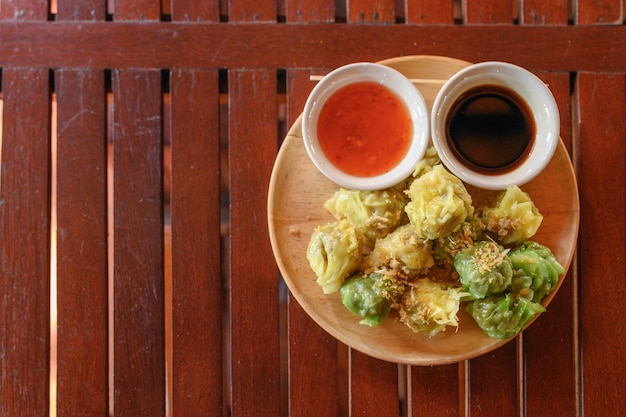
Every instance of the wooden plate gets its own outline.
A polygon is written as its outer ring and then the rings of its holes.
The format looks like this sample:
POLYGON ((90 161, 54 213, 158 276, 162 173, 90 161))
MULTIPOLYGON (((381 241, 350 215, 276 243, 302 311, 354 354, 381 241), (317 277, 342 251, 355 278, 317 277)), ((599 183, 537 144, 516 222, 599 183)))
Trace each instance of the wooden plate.
MULTIPOLYGON (((460 324, 458 330, 451 328, 431 338, 427 335, 414 333, 391 314, 383 324, 373 328, 359 324, 359 318, 347 310, 342 304, 338 293, 324 295, 306 259, 306 250, 311 233, 316 226, 333 220, 332 216, 323 208, 323 204, 339 187, 325 178, 313 165, 306 154, 301 135, 301 117, 290 129, 276 159, 269 188, 268 209, 269 232, 276 261, 287 285, 295 298, 315 322, 340 341, 361 352, 386 361, 415 365, 427 365, 451 363, 475 357, 493 350, 507 342, 487 336, 464 311, 463 305, 459 312, 460 324)), ((549 166, 531 182, 521 187, 529 194, 544 217, 541 227, 533 239, 549 247, 563 266, 568 269, 575 251, 579 222, 579 200, 574 172, 565 147, 561 141, 549 166)), ((381 62, 403 72, 408 78, 446 79, 470 63, 445 57, 425 56, 412 56, 387 60, 381 62)), ((430 109, 440 85, 418 85, 430 109)), ((565 273, 560 279, 557 287, 544 301, 545 307, 549 304, 564 279, 565 273)), ((468 188, 475 201, 477 194, 490 192, 468 188)))

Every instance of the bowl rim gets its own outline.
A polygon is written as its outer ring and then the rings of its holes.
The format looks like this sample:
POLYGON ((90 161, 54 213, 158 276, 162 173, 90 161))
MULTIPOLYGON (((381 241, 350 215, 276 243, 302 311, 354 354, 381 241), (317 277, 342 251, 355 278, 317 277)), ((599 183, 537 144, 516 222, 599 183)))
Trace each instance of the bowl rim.
POLYGON ((384 189, 398 184, 410 176, 416 165, 423 157, 430 142, 430 114, 424 98, 420 91, 404 74, 393 68, 382 64, 370 62, 355 62, 336 68, 321 79, 311 92, 307 98, 302 116, 302 136, 307 153, 318 170, 331 181, 345 188, 367 190, 384 189), (345 173, 336 167, 326 158, 317 141, 315 124, 318 116, 325 102, 334 92, 350 83, 371 81, 379 83, 392 91, 407 108, 413 123, 413 134, 411 144, 405 156, 394 168, 380 175, 365 177, 356 176, 345 173))
POLYGON ((479 187, 493 190, 504 189, 512 185, 523 185, 537 176, 548 164, 555 152, 560 136, 560 121, 558 107, 552 93, 543 81, 529 70, 514 64, 498 61, 487 61, 468 66, 455 74, 446 81, 435 98, 431 113, 431 134, 433 143, 444 166, 464 182, 479 187), (445 138, 445 113, 460 94, 468 88, 484 83, 487 78, 489 83, 504 86, 517 93, 533 111, 537 133, 529 155, 525 161, 514 169, 502 174, 482 174, 472 170, 456 158, 451 151, 445 138), (529 88, 520 88, 521 81, 529 88))

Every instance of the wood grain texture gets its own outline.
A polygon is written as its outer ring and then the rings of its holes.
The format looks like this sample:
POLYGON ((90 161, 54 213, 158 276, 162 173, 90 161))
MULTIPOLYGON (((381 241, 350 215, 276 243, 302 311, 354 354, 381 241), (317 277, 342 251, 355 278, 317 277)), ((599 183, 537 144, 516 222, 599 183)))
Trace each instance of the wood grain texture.
POLYGON ((2 6, 0 9, 0 20, 27 21, 43 21, 47 20, 49 11, 49 4, 47 0, 6 0, 2 2, 2 6))
POLYGON ((209 410, 215 417, 222 414, 222 368, 224 361, 222 355, 222 298, 223 290, 221 268, 220 215, 219 130, 219 103, 218 74, 216 70, 185 70, 174 70, 170 77, 171 111, 171 141, 172 165, 170 202, 172 235, 172 311, 173 375, 172 405, 179 415, 208 415, 209 410))
POLYGON ((115 0, 114 2, 113 17, 114 21, 138 21, 142 22, 146 21, 159 21, 161 17, 161 4, 160 0, 115 0))
POLYGON ((113 211, 114 349, 114 411, 116 416, 162 416, 165 411, 164 299, 164 262, 162 176, 162 141, 161 122, 162 100, 160 71, 137 70, 133 71, 114 71, 112 83, 113 101, 113 211))
POLYGON ((577 24, 584 25, 623 25, 624 21, 624 4, 622 0, 579 0, 575 2, 576 8, 577 24))
POLYGON ((172 0, 171 5, 173 21, 196 22, 219 22, 220 18, 220 0, 207 0, 203 1, 191 0, 172 0))
MULTIPOLYGON (((314 409, 318 415, 331 417, 340 415, 340 391, 338 375, 340 371, 339 367, 346 364, 340 364, 338 358, 337 341, 312 320, 290 294, 288 299, 289 377, 289 411, 291 416, 307 417, 314 409)), ((291 125, 296 121, 301 112, 307 97, 316 83, 309 80, 310 70, 293 71, 287 71, 287 124, 291 125)))
POLYGON ((101 21, 105 20, 106 14, 106 9, 100 0, 64 0, 62 1, 57 1, 57 6, 56 19, 60 21, 101 21))
POLYGON ((521 24, 530 25, 566 25, 570 17, 569 0, 546 1, 538 0, 521 0, 520 3, 519 19, 521 24))
POLYGON ((55 71, 55 85, 57 97, 57 170, 57 299, 58 332, 57 341, 57 412, 61 415, 75 415, 80 414, 105 415, 108 408, 108 292, 107 241, 107 165, 105 76, 103 71, 62 70, 55 71), (87 301, 90 308, 84 308, 87 301))
POLYGON ((396 18, 395 9, 395 4, 394 0, 347 0, 346 6, 347 8, 347 21, 350 23, 385 24, 394 23, 396 18))
POLYGON ((411 55, 433 55, 448 56, 471 61, 498 60, 512 62, 532 70, 581 71, 626 71, 626 41, 626 26, 617 26, 479 25, 393 25, 303 24, 200 23, 188 24, 180 23, 80 22, 30 23, 0 22, 0 66, 88 67, 96 69, 117 68, 304 68, 335 67, 352 62, 367 60, 372 61, 411 55))
POLYGON ((317 0, 313 1, 309 0, 286 0, 286 20, 290 23, 331 23, 335 21, 335 4, 334 0, 317 0))
POLYGON ((463 4, 464 23, 469 24, 512 24, 514 17, 514 4, 512 0, 465 0, 463 4))
POLYGON ((280 390, 280 366, 278 299, 279 276, 267 237, 267 212, 266 208, 268 183, 277 148, 278 132, 276 123, 277 111, 277 76, 273 70, 233 70, 228 73, 229 108, 230 224, 230 262, 229 293, 231 345, 231 411, 233 415, 250 415, 277 416, 279 412, 280 390))
POLYGON ((578 169, 581 199, 581 209, 585 214, 585 220, 581 227, 580 236, 579 317, 581 360, 583 396, 583 413, 587 415, 602 410, 602 414, 617 415, 623 412, 625 404, 623 393, 626 389, 625 369, 620 359, 626 342, 626 333, 616 330, 626 326, 626 316, 621 313, 626 305, 626 288, 624 284, 626 276, 626 210, 626 194, 624 190, 626 182, 626 110, 626 81, 624 73, 601 73, 597 74, 579 73, 577 81, 576 90, 579 109, 579 142, 578 169))
POLYGON ((427 416, 450 417, 463 415, 464 411, 461 407, 462 400, 465 396, 465 392, 460 391, 464 388, 461 383, 465 378, 464 367, 456 364, 427 367, 410 366, 408 373, 409 401, 408 406, 413 416, 427 416))
POLYGON ((412 1, 406 1, 405 6, 406 22, 410 24, 452 24, 454 21, 454 1, 424 0, 414 0, 412 1))
POLYGON ((349 405, 350 415, 354 416, 361 415, 385 417, 395 417, 401 414, 398 396, 398 365, 394 363, 376 359, 350 348, 349 355, 350 401, 349 405))
MULTIPOLYGON (((525 413, 530 416, 549 415, 576 415, 577 406, 575 398, 577 380, 576 369, 576 317, 574 300, 576 287, 575 282, 578 277, 577 267, 571 267, 558 293, 549 307, 548 314, 543 315, 524 333, 523 340, 523 353, 524 371, 524 386, 526 402, 525 413), (560 401, 546 401, 546 398, 560 398, 560 401)), ((570 90, 570 73, 547 72, 537 74, 550 88, 558 104, 561 121, 561 138, 570 153, 572 148, 572 114, 570 90)))
POLYGON ((276 22, 277 16, 277 10, 276 3, 274 2, 262 0, 231 0, 229 3, 229 21, 236 22, 258 23, 263 22, 265 23, 276 22))
POLYGON ((516 340, 509 343, 492 352, 468 361, 469 382, 468 411, 472 417, 488 417, 497 415, 506 416, 515 416, 520 415, 520 387, 518 382, 519 374, 516 340))
POLYGON ((48 416, 49 406, 50 290, 50 108, 49 74, 48 69, 3 69, 2 74, 2 90, 3 108, 0 189, 0 286, 0 321, 3 327, 0 342, 0 415, 15 416, 48 416))

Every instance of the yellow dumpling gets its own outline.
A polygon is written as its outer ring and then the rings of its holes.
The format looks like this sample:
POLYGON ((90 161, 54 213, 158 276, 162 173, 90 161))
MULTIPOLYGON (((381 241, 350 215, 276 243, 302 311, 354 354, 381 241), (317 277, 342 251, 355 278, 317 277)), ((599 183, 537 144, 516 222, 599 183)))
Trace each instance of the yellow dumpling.
POLYGON ((383 190, 351 190, 340 188, 323 206, 334 216, 338 219, 348 219, 362 237, 365 246, 373 247, 376 240, 385 236, 400 224, 406 202, 406 196, 396 188, 390 188, 383 190))
POLYGON ((487 230, 493 233, 500 242, 505 245, 512 245, 522 243, 534 236, 542 223, 543 217, 528 194, 521 190, 518 186, 514 185, 507 188, 504 192, 500 194, 494 207, 486 208, 483 213, 483 221, 485 222, 487 230))
POLYGON ((466 218, 474 212, 471 197, 461 180, 450 173, 440 164, 434 166, 432 170, 423 174, 412 183, 408 191, 410 202, 406 205, 405 209, 410 221, 415 226, 417 234, 422 238, 431 240, 447 236, 457 230, 466 218))
POLYGON ((421 239, 417 234, 412 224, 407 224, 399 227, 389 234, 384 238, 378 240, 372 252, 364 259, 364 266, 375 270, 380 267, 386 266, 391 263, 395 262, 399 263, 399 267, 407 269, 407 273, 417 272, 434 266, 434 261, 431 250, 432 246, 432 241, 421 239))
POLYGON ((357 269, 361 256, 362 244, 353 226, 346 220, 341 220, 317 227, 312 234, 307 249, 307 258, 311 268, 317 276, 317 282, 326 294, 336 292, 341 286, 347 277, 357 269))

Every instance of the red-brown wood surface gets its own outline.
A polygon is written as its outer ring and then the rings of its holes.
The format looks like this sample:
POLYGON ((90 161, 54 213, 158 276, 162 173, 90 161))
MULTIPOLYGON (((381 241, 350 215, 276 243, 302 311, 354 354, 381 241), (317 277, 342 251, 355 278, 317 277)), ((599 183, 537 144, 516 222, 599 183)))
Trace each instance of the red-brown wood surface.
MULTIPOLYGON (((307 417, 313 409, 317 414, 330 417, 341 415, 343 402, 339 400, 341 391, 340 383, 347 388, 347 378, 342 378, 347 372, 347 363, 340 361, 337 345, 337 341, 312 320, 300 306, 292 295, 288 297, 288 328, 289 342, 288 346, 289 394, 289 411, 291 416, 307 417)), ((311 70, 287 71, 287 124, 291 126, 301 114, 306 98, 315 84, 309 80, 311 70)))
POLYGON ((55 85, 57 100, 57 166, 56 171, 57 255, 57 314, 58 318, 57 355, 57 409, 60 415, 71 415, 83 413, 104 415, 108 408, 108 277, 107 254, 107 165, 105 76, 103 71, 75 70, 62 70, 55 71, 55 85), (75 400, 80 398, 80 406, 75 400))
POLYGON ((415 366, 409 367, 408 376, 408 393, 409 397, 408 408, 414 416, 433 416, 450 417, 463 415, 465 394, 464 390, 465 372, 465 367, 462 363, 427 367, 419 367, 415 366))
POLYGON ((201 22, 208 21, 215 22, 219 21, 220 13, 220 0, 214 0, 198 1, 194 0, 172 0, 171 5, 172 21, 197 22, 201 22))
POLYGON ((463 2, 464 8, 464 13, 465 17, 464 22, 470 24, 512 24, 514 15, 514 2, 511 0, 468 0, 463 2))
POLYGON ((626 288, 624 284, 626 276, 626 210, 626 194, 624 190, 626 182, 626 111, 626 81, 624 73, 579 73, 577 81, 577 97, 579 108, 579 154, 577 158, 581 199, 581 212, 585 214, 580 233, 579 321, 582 380, 582 412, 586 415, 592 414, 617 415, 624 411, 626 404, 623 394, 626 381, 625 368, 621 360, 623 349, 626 343, 626 334, 619 330, 626 325, 626 316, 622 313, 626 304, 626 288))
POLYGON ((161 10, 161 2, 158 0, 115 0, 113 4, 113 15, 115 21, 156 21, 160 20, 161 10))
POLYGON ((368 415, 384 417, 393 417, 401 415, 401 405, 398 399, 398 364, 384 361, 370 357, 351 348, 349 354, 349 376, 350 388, 349 405, 350 415, 368 415))
POLYGON ((625 274, 626 186, 626 30, 623 0, 559 0, 369 1, 297 0, 266 1, 116 0, 107 4, 93 0, 2 0, 0 7, 0 53, 2 116, 0 187, 0 414, 9 416, 88 415, 136 415, 293 416, 401 415, 426 416, 544 416, 621 415, 625 409, 626 371, 619 359, 624 343, 625 274), (459 364, 428 367, 406 366, 375 360, 338 342, 311 319, 282 285, 268 239, 266 204, 270 174, 283 133, 295 122, 314 83, 308 78, 347 63, 421 54, 444 55, 469 61, 500 60, 521 64, 539 75, 553 91, 560 110, 561 136, 573 160, 580 191, 581 215, 579 251, 559 291, 547 310, 523 335, 495 351, 459 364), (56 257, 58 329, 50 321, 53 253, 56 257), (56 126, 57 158, 53 159, 50 127, 56 126), (57 120, 51 120, 52 88, 56 96, 57 120), (107 164, 107 138, 111 139, 111 162, 107 164), (111 89, 110 113, 106 115, 107 90, 111 89), (53 233, 53 208, 56 212, 57 234, 53 233))
MULTIPOLYGON (((547 311, 523 335, 524 354, 524 376, 523 381, 526 399, 526 415, 576 415, 578 405, 574 395, 577 389, 576 350, 576 332, 577 318, 575 300, 578 276, 575 264, 570 270, 556 297, 551 303, 547 311), (541 401, 545 398, 560 398, 560 401, 541 401)), ((550 72, 538 74, 550 88, 558 104, 561 121, 561 137, 568 150, 572 150, 570 90, 571 81, 569 73, 550 72)))
POLYGON ((270 417, 279 415, 280 389, 280 365, 278 297, 278 274, 267 235, 267 198, 268 182, 277 148, 278 135, 277 124, 277 79, 275 70, 236 70, 228 73, 229 107, 230 225, 230 268, 229 291, 231 348, 230 372, 232 376, 231 387, 231 411, 233 415, 261 415, 270 417))
POLYGON ((351 23, 374 23, 378 24, 383 23, 394 23, 396 18, 394 0, 347 0, 347 20, 351 23))
POLYGON ((430 25, 301 24, 199 23, 165 22, 161 23, 99 22, 61 22, 47 23, 0 22, 0 67, 30 66, 112 68, 281 68, 335 67, 347 63, 366 60, 378 60, 407 55, 442 55, 471 61, 496 60, 508 61, 535 70, 582 71, 626 71, 626 26, 585 25, 579 26, 520 25, 430 25))
POLYGON ((620 25, 624 23, 624 4, 622 0, 603 0, 599 1, 595 0, 579 0, 574 4, 578 5, 576 6, 577 23, 585 25, 587 24, 610 25, 620 25))
POLYGON ((170 197, 172 238, 172 324, 173 408, 181 415, 205 415, 209 409, 216 417, 222 413, 222 309, 222 285, 220 239, 220 195, 219 152, 219 113, 218 74, 216 70, 175 70, 170 77, 171 105, 171 193, 170 197))
POLYGON ((469 414, 473 417, 483 416, 485 417, 497 415, 515 416, 520 414, 519 378, 518 353, 517 346, 518 340, 516 338, 498 349, 469 361, 467 367, 468 376, 467 380, 469 392, 467 406, 469 414))
POLYGON ((415 0, 406 2, 406 22, 412 24, 417 24, 421 23, 430 24, 452 24, 454 21, 454 6, 453 1, 447 1, 443 2, 438 0, 415 0))
POLYGON ((48 416, 48 401, 50 329, 50 243, 50 107, 49 74, 48 69, 9 69, 2 72, 3 113, 0 188, 0 320, 2 324, 2 335, 0 339, 0 415, 48 416))
POLYGON ((157 416, 165 414, 164 296, 164 262, 162 180, 163 157, 161 127, 162 99, 160 70, 115 71, 112 76, 113 110, 113 228, 114 348, 113 356, 114 388, 114 411, 116 416, 134 416, 139 409, 144 415, 157 416))
POLYGON ((313 23, 332 23, 335 19, 335 4, 334 0, 318 0, 314 1, 308 0, 286 0, 286 21, 292 23, 304 23, 308 22, 313 23))
POLYGON ((535 0, 522 0, 520 3, 520 9, 519 16, 521 24, 542 25, 547 25, 551 24, 556 25, 566 25, 569 18, 569 2, 566 0, 551 1, 535 0))

